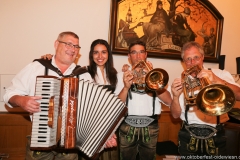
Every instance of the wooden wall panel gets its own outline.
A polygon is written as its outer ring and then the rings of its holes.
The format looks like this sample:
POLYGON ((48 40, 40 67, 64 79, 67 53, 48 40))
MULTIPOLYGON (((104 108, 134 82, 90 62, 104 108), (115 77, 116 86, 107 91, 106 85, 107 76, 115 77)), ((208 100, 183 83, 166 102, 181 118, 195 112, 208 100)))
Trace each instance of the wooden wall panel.
POLYGON ((159 119, 158 121, 160 130, 159 134, 158 139, 159 142, 166 141, 173 141, 177 146, 178 142, 178 131, 180 130, 181 126, 181 119, 174 119, 171 115, 170 111, 162 111, 161 116, 160 114, 159 119))
POLYGON ((26 136, 31 134, 31 122, 29 118, 29 114, 24 114, 26 113, 20 114, 4 113, 0 113, 0 152, 1 154, 6 153, 4 154, 10 155, 9 156, 8 160, 16 160, 16 159, 20 160, 24 160, 25 158, 25 148, 27 141, 26 136))
MULTIPOLYGON (((25 156, 25 148, 27 141, 26 136, 31 134, 31 122, 29 118, 29 114, 25 113, 20 113, 22 114, 16 113, 17 114, 7 113, 0 113, 0 153, 5 153, 9 155, 9 158, 6 160, 24 160, 25 156)), ((181 120, 179 119, 175 119, 171 116, 170 111, 163 111, 159 117, 159 121, 158 121, 160 128, 158 139, 158 142, 171 140, 172 141, 177 145, 177 135, 181 125, 181 120)))

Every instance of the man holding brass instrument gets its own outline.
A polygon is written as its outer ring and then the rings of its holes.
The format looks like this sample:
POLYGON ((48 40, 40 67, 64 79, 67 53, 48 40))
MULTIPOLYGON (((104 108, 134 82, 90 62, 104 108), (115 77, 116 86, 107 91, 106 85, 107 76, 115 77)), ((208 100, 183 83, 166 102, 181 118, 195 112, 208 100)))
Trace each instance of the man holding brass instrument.
POLYGON ((173 99, 171 106, 170 105, 171 112, 174 118, 180 118, 184 121, 182 127, 178 134, 179 144, 179 151, 180 155, 226 155, 226 140, 222 123, 226 122, 229 119, 227 113, 234 105, 236 100, 240 100, 240 87, 234 80, 230 73, 224 70, 216 69, 207 69, 203 67, 204 52, 200 44, 196 42, 188 42, 183 45, 181 56, 186 67, 186 69, 182 74, 182 78, 177 78, 172 82, 171 88, 173 99))
POLYGON ((158 116, 161 111, 161 105, 158 101, 165 103, 166 105, 170 105, 172 101, 170 94, 165 88, 165 87, 168 82, 168 77, 167 72, 159 68, 151 70, 152 68, 146 60, 147 59, 146 44, 140 41, 135 42, 130 44, 129 49, 128 57, 132 67, 132 69, 118 74, 118 83, 115 91, 119 98, 127 104, 128 108, 128 114, 126 118, 119 128, 120 155, 121 159, 126 160, 135 160, 138 154, 141 160, 148 160, 155 159, 156 155, 156 147, 159 129, 158 124, 158 116))

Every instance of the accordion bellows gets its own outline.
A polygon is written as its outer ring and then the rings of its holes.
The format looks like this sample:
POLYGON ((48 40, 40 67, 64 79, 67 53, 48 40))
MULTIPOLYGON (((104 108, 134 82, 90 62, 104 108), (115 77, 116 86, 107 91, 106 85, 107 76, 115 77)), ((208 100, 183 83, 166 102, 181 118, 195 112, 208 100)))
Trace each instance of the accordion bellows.
POLYGON ((42 96, 42 100, 40 102, 41 111, 33 114, 33 116, 31 146, 30 146, 32 150, 38 150, 57 147, 68 149, 77 148, 89 157, 93 157, 101 151, 104 147, 104 145, 107 140, 115 131, 122 121, 127 111, 127 108, 121 100, 110 91, 102 86, 75 78, 65 78, 59 79, 52 76, 38 76, 36 82, 36 87, 35 96, 42 96))

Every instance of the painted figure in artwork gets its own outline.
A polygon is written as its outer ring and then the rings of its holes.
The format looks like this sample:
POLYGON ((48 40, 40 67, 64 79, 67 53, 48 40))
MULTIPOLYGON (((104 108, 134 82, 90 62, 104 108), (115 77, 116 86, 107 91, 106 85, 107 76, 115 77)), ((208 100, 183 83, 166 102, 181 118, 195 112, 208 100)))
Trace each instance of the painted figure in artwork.
POLYGON ((151 18, 149 23, 145 22, 143 25, 143 30, 144 34, 146 37, 146 46, 149 50, 150 49, 153 47, 159 47, 160 45, 158 38, 160 34, 166 34, 168 37, 170 30, 171 26, 169 18, 167 13, 163 8, 163 2, 158 0, 156 6, 156 10, 155 12, 151 18))
POLYGON ((197 36, 193 31, 191 27, 190 26, 187 21, 187 17, 190 15, 191 11, 189 7, 185 7, 183 12, 182 12, 178 14, 176 14, 176 15, 172 22, 173 22, 174 25, 173 26, 174 30, 177 34, 178 35, 180 36, 180 44, 177 45, 181 46, 185 43, 191 41, 195 41, 195 39, 197 36))

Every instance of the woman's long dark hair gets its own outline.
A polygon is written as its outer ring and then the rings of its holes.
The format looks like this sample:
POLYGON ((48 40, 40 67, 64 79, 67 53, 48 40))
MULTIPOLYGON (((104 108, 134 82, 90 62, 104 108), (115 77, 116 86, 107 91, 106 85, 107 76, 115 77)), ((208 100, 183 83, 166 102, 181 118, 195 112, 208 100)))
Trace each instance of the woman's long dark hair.
POLYGON ((91 76, 94 80, 95 82, 95 76, 97 73, 97 65, 94 61, 93 59, 93 55, 94 47, 98 44, 104 45, 107 49, 108 53, 108 59, 106 63, 105 62, 106 77, 109 82, 110 82, 111 86, 115 88, 117 83, 117 72, 115 68, 114 67, 113 62, 113 58, 111 50, 109 45, 108 42, 102 39, 96 39, 98 40, 94 40, 91 45, 89 55, 89 65, 88 69, 91 76))

